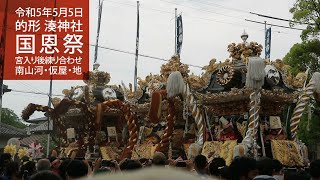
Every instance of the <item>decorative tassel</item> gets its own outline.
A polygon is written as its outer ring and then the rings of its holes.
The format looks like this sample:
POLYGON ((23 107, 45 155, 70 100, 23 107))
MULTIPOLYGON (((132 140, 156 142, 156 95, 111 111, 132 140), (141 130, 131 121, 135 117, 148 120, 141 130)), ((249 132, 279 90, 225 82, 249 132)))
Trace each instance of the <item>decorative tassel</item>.
POLYGON ((96 117, 96 126, 99 131, 101 128, 101 121, 103 114, 103 110, 102 105, 100 102, 97 106, 96 117))
POLYGON ((248 67, 248 71, 246 77, 246 87, 254 89, 254 92, 251 93, 250 98, 250 103, 249 120, 248 131, 243 141, 247 146, 251 146, 251 145, 247 144, 248 143, 252 144, 252 153, 256 159, 258 156, 258 151, 259 147, 257 143, 257 133, 259 125, 259 121, 260 101, 260 90, 264 83, 265 73, 264 69, 265 65, 263 59, 259 57, 250 57, 249 60, 248 67), (247 136, 251 136, 251 138, 249 137, 247 136), (248 140, 250 141, 252 142, 248 142, 248 140))
POLYGON ((320 73, 319 72, 315 72, 312 77, 311 80, 312 81, 314 82, 315 88, 314 86, 315 90, 314 88, 315 93, 320 94, 320 73))
MULTIPOLYGON (((207 128, 205 129, 208 133, 210 136, 212 142, 213 140, 213 135, 211 131, 211 127, 209 117, 207 112, 208 112, 207 108, 204 108, 204 114, 206 122, 207 128)), ((205 139, 204 137, 204 141, 205 141, 209 138, 207 136, 205 139)), ((204 133, 205 135, 207 134, 205 133, 204 133)))
POLYGON ((145 126, 141 126, 139 130, 139 133, 138 140, 137 144, 141 144, 143 138, 145 126))
POLYGON ((124 98, 127 102, 128 98, 128 92, 127 94, 128 88, 127 90, 126 86, 122 80, 121 82, 121 87, 123 92, 124 98))
POLYGON ((186 100, 184 100, 183 103, 183 118, 185 121, 185 127, 183 135, 183 138, 185 138, 185 137, 188 132, 188 125, 189 127, 188 118, 188 108, 186 100))
POLYGON ((155 124, 159 122, 160 121, 162 106, 162 96, 160 92, 157 91, 152 94, 152 95, 150 108, 149 113, 148 115, 151 122, 155 124))
POLYGON ((258 89, 262 87, 264 83, 265 71, 264 72, 265 65, 263 59, 259 57, 250 57, 249 60, 248 67, 248 71, 246 77, 246 87, 256 89, 258 89))
POLYGON ((172 144, 170 141, 169 145, 168 158, 168 159, 172 159, 173 156, 172 151, 172 144))
POLYGON ((170 74, 167 81, 167 88, 168 98, 171 98, 183 93, 184 93, 185 85, 183 78, 180 72, 179 71, 175 71, 170 74))
POLYGON ((308 120, 307 127, 307 131, 310 131, 310 124, 312 116, 311 107, 309 104, 308 109, 308 120))

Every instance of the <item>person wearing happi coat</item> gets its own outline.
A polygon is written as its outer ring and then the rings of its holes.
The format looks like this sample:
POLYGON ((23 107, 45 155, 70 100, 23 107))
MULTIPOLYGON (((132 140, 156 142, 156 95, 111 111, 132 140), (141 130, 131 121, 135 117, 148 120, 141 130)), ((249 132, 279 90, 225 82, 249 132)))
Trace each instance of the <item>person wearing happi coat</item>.
POLYGON ((286 136, 282 128, 281 120, 279 116, 270 116, 269 118, 270 126, 269 130, 265 131, 265 135, 264 139, 266 152, 267 157, 268 157, 272 158, 271 141, 272 140, 285 140, 286 138, 286 136))
POLYGON ((236 140, 238 140, 238 136, 234 129, 232 122, 229 122, 228 120, 223 117, 222 117, 218 120, 220 120, 222 127, 222 132, 221 130, 219 141, 236 140))
POLYGON ((270 125, 270 129, 268 133, 266 134, 265 141, 270 140, 285 140, 286 138, 285 134, 282 128, 281 120, 279 116, 270 116, 269 119, 270 125))

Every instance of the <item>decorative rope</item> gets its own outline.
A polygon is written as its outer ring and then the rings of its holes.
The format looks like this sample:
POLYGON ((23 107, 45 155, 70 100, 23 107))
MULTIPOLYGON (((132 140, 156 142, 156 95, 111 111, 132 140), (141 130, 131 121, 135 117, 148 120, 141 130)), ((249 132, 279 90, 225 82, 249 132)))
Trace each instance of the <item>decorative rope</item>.
POLYGON ((184 92, 189 108, 192 113, 192 115, 195 120, 197 126, 198 132, 198 136, 197 143, 200 145, 202 145, 204 141, 203 134, 204 134, 204 130, 203 115, 202 111, 198 106, 195 99, 194 95, 191 92, 188 84, 187 83, 184 92))
POLYGON ((310 100, 310 97, 313 95, 315 87, 315 82, 313 81, 311 81, 304 89, 301 96, 300 97, 295 108, 291 119, 290 122, 291 131, 292 139, 297 140, 297 132, 301 117, 305 108, 308 104, 310 100))
POLYGON ((133 149, 137 142, 138 138, 138 131, 136 123, 136 120, 134 116, 130 110, 130 106, 117 99, 115 100, 109 100, 102 103, 99 103, 97 106, 97 124, 99 128, 100 126, 101 120, 101 116, 102 116, 104 111, 109 108, 117 108, 121 110, 124 116, 127 121, 128 128, 129 134, 129 139, 128 143, 126 147, 122 153, 120 157, 120 160, 122 160, 126 158, 130 158, 132 154, 133 149))
POLYGON ((248 129, 246 133, 246 135, 243 140, 242 143, 246 144, 250 148, 252 144, 253 150, 253 154, 256 159, 257 157, 257 149, 260 147, 258 147, 256 139, 257 139, 257 134, 259 126, 259 118, 260 104, 260 100, 261 94, 259 90, 256 90, 250 94, 250 102, 249 107, 250 105, 249 116, 249 122, 248 129))
POLYGON ((157 146, 155 150, 166 154, 168 152, 170 143, 170 140, 172 136, 174 128, 175 109, 174 102, 174 98, 169 98, 168 101, 169 105, 168 110, 168 114, 166 118, 167 120, 167 124, 166 128, 164 132, 164 134, 161 138, 161 140, 157 146))

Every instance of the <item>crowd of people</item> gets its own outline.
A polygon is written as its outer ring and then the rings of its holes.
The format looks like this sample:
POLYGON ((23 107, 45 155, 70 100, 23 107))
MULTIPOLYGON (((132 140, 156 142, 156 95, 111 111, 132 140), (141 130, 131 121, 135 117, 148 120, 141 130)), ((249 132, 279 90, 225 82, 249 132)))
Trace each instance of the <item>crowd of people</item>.
POLYGON ((28 158, 23 158, 18 162, 11 159, 11 154, 1 154, 0 165, 1 165, 0 172, 0 180, 69 180, 85 178, 96 179, 162 179, 170 180, 171 179, 177 180, 182 179, 210 179, 233 180, 320 180, 320 160, 316 160, 310 163, 310 167, 303 169, 285 169, 278 160, 262 157, 257 160, 249 157, 235 157, 228 167, 223 158, 216 157, 209 162, 206 157, 200 154, 189 160, 184 160, 180 157, 174 160, 168 160, 166 156, 160 152, 156 152, 152 159, 142 158, 138 160, 125 159, 120 162, 115 161, 98 159, 94 160, 72 159, 60 159, 53 157, 46 159, 40 159, 36 161, 28 158))

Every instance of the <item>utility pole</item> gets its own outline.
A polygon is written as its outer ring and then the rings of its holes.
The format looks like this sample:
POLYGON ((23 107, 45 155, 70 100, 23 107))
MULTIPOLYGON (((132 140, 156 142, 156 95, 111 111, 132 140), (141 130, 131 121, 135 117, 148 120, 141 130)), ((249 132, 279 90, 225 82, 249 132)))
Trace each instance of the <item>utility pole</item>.
POLYGON ((99 43, 100 29, 101 25, 101 21, 103 6, 103 0, 100 1, 100 0, 99 1, 99 5, 98 18, 98 24, 97 31, 96 42, 95 47, 94 62, 93 68, 94 72, 96 69, 97 71, 99 67, 99 63, 97 61, 98 53, 99 43))
MULTIPOLYGON (((47 152, 47 157, 50 157, 49 153, 50 149, 49 151, 50 147, 50 124, 51 118, 50 120, 50 116, 48 113, 48 133, 47 146, 47 150, 46 154, 47 152)), ((52 100, 52 75, 51 75, 49 91, 49 95, 47 96, 49 96, 48 107, 51 108, 52 100)))
MULTIPOLYGON (((48 127, 47 131, 48 129, 47 150, 47 156, 49 159, 50 155, 49 153, 50 151, 50 123, 51 121, 49 113, 48 116, 48 127)), ((50 77, 49 90, 49 94, 48 107, 51 108, 52 100, 52 86, 53 76, 51 73, 50 77)), ((54 8, 56 8, 57 4, 56 0, 54 0, 54 8)), ((50 67, 52 67, 52 64, 50 64, 50 67)), ((52 58, 54 55, 55 54, 52 54, 52 58)), ((54 19, 55 21, 55 18, 54 19)), ((52 128, 53 130, 53 127, 52 128)))
POLYGON ((140 23, 139 12, 139 7, 140 5, 138 0, 137 2, 137 27, 136 42, 136 46, 135 61, 134 77, 134 91, 138 90, 137 89, 137 77, 138 79, 137 75, 138 65, 139 47, 139 33, 140 35, 139 30, 140 23))
POLYGON ((267 48, 266 50, 267 42, 267 23, 268 22, 264 21, 265 27, 265 32, 264 30, 265 38, 265 59, 267 59, 267 48))
POLYGON ((177 55, 178 54, 177 51, 177 8, 175 8, 175 37, 174 35, 175 39, 175 53, 173 54, 177 55))

